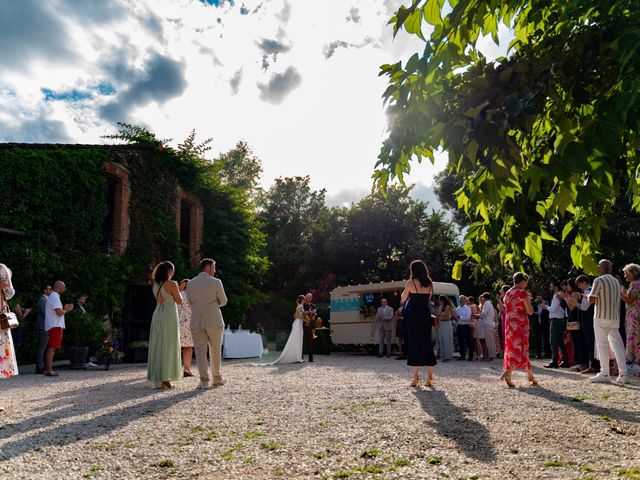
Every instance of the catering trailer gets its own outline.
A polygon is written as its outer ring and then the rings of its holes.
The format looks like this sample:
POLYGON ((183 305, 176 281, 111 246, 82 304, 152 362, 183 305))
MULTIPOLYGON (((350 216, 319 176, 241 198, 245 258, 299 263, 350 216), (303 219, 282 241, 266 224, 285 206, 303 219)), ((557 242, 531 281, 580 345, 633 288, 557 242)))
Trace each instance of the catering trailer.
MULTIPOLYGON (((362 345, 378 343, 375 315, 382 298, 386 298, 390 306, 397 310, 400 306, 400 297, 407 281, 398 281, 364 285, 337 287, 331 292, 330 309, 330 326, 332 343, 339 345, 362 345)), ((449 297, 454 306, 459 306, 459 290, 457 285, 451 283, 433 282, 434 292, 433 301, 437 302, 438 296, 443 295, 449 297)))

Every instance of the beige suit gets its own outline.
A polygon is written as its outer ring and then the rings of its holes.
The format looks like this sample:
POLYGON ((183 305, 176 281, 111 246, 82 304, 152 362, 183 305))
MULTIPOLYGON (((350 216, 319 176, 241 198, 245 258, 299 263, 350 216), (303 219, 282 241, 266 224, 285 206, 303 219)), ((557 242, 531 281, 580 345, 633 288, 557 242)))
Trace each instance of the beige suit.
POLYGON ((221 281, 202 271, 199 275, 189 281, 186 289, 191 305, 191 327, 200 379, 203 382, 209 382, 207 363, 207 346, 211 360, 211 373, 214 384, 223 380, 220 372, 222 339, 225 325, 220 308, 226 305, 228 301, 221 281))

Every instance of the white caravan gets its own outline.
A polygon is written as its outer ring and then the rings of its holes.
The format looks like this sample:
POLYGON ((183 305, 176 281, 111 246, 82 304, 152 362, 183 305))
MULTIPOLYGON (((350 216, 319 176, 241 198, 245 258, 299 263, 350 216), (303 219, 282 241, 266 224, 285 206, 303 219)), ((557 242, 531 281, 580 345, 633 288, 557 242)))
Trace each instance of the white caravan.
MULTIPOLYGON (((375 330, 376 323, 375 318, 376 311, 382 297, 386 298, 390 306, 396 310, 400 305, 400 297, 407 281, 396 281, 383 283, 341 287, 337 287, 331 292, 330 309, 330 327, 332 343, 337 345, 356 344, 378 344, 378 336, 375 330)), ((457 285, 451 283, 433 282, 434 294, 433 301, 437 302, 438 296, 443 295, 449 297, 455 306, 459 306, 459 290, 457 285)))

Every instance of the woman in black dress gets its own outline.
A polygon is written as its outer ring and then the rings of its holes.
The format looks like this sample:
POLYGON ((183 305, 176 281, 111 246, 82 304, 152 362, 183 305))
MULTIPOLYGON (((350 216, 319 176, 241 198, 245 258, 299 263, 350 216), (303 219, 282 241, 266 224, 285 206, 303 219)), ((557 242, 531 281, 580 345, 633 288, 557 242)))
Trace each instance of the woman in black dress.
POLYGON ((405 307, 405 320, 408 324, 408 347, 407 364, 412 367, 413 375, 412 387, 418 387, 420 382, 419 375, 419 367, 426 366, 427 376, 425 386, 432 387, 432 366, 437 365, 431 341, 431 333, 433 321, 429 302, 433 294, 432 282, 426 264, 420 260, 415 260, 410 265, 410 278, 407 282, 401 298, 402 302, 406 302, 405 307))

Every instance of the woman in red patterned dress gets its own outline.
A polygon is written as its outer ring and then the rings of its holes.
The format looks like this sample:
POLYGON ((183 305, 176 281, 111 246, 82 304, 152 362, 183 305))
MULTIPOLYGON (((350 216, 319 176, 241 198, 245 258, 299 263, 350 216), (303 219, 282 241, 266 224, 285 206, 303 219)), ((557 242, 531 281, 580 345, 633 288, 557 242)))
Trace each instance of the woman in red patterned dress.
POLYGON ((530 293, 525 290, 528 284, 528 277, 525 273, 519 272, 513 276, 514 286, 508 290, 504 297, 504 302, 506 313, 506 319, 504 347, 504 371, 501 377, 511 389, 515 386, 512 382, 511 375, 513 370, 522 369, 526 371, 529 383, 533 385, 538 385, 532 373, 529 358, 529 334, 530 330, 529 317, 533 312, 530 293))

